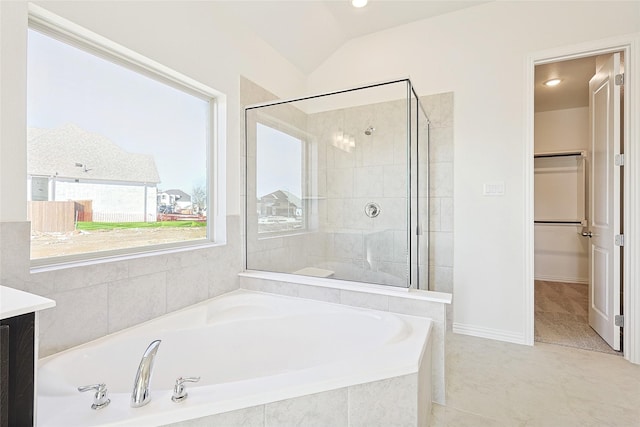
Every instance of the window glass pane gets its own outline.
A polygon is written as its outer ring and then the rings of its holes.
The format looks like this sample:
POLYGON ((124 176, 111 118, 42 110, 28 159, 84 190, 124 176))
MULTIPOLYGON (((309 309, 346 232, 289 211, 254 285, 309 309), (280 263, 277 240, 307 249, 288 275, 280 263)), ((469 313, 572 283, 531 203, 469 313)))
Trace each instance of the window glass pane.
POLYGON ((203 239, 207 238, 207 169, 210 99, 201 98, 33 30, 29 30, 28 49, 28 101, 27 106, 28 188, 29 218, 32 223, 32 259, 92 253, 203 239))
POLYGON ((257 157, 256 162, 257 172, 257 193, 258 233, 284 232, 303 229, 304 225, 304 209, 302 201, 302 175, 303 171, 302 156, 302 141, 286 133, 262 124, 257 123, 257 157))

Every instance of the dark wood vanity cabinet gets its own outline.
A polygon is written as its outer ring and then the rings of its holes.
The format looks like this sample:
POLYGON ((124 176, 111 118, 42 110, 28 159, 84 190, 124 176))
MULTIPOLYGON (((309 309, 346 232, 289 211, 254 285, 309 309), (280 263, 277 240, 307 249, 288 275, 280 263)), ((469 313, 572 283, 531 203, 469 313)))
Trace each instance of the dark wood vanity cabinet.
POLYGON ((8 406, 9 384, 9 325, 0 325, 0 427, 8 427, 8 406))
POLYGON ((35 361, 34 335, 35 327, 35 313, 32 312, 0 320, 0 427, 10 427, 34 426, 34 383, 35 361))
POLYGON ((47 298, 5 286, 0 286, 0 427, 25 427, 34 426, 36 420, 35 379, 38 356, 38 345, 37 326, 39 311, 55 307, 55 301, 47 298))

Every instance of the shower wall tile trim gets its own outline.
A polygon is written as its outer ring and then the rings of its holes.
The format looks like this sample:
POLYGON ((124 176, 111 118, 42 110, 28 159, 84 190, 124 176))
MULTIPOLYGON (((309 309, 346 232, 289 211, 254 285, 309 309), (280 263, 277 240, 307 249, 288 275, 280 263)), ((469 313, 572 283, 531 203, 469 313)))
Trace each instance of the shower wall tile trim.
POLYGON ((454 96, 452 92, 444 93, 420 97, 421 102, 431 122, 430 128, 429 175, 430 188, 429 205, 430 219, 429 217, 430 233, 429 240, 430 248, 429 265, 431 290, 453 293, 453 235, 454 231, 453 220, 453 169, 454 165, 453 150, 453 118, 454 96))

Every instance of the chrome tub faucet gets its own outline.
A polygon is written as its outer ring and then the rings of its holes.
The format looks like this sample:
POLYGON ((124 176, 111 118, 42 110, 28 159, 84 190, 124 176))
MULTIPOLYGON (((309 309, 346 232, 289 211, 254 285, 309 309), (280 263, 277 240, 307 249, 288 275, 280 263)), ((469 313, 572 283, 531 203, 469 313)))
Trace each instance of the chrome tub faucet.
POLYGON ((149 385, 153 369, 154 360, 160 344, 162 340, 154 340, 147 348, 143 355, 135 377, 134 386, 131 398, 131 407, 136 408, 146 405, 150 400, 149 385))

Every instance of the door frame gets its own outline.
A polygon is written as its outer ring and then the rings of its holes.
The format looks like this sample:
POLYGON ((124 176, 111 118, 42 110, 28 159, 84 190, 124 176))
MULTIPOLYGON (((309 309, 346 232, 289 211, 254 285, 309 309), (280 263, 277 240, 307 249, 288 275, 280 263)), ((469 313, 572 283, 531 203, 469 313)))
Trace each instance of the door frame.
MULTIPOLYGON (((525 224, 524 277, 525 295, 523 303, 524 340, 527 345, 534 345, 534 185, 534 102, 535 66, 543 64, 616 52, 624 52, 624 70, 625 76, 623 125, 621 131, 624 136, 625 163, 623 179, 625 183, 640 182, 640 168, 633 165, 640 165, 640 104, 637 100, 640 96, 640 34, 594 41, 577 45, 536 52, 527 55, 525 62, 524 151, 523 155, 524 185, 524 216, 525 224)), ((640 364, 640 252, 636 242, 640 242, 640 186, 624 185, 623 194, 623 227, 625 238, 625 245, 622 256, 623 266, 621 273, 624 288, 623 297, 623 312, 624 316, 623 345, 624 358, 633 363, 640 364)))

